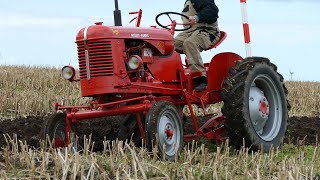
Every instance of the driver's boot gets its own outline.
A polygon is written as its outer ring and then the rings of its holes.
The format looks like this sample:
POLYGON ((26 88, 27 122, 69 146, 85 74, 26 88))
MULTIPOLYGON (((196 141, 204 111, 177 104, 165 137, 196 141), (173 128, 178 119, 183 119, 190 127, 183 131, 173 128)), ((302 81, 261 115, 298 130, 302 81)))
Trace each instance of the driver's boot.
POLYGON ((194 78, 193 81, 196 85, 195 90, 196 92, 200 92, 205 90, 207 86, 207 78, 205 76, 201 76, 201 77, 194 78))

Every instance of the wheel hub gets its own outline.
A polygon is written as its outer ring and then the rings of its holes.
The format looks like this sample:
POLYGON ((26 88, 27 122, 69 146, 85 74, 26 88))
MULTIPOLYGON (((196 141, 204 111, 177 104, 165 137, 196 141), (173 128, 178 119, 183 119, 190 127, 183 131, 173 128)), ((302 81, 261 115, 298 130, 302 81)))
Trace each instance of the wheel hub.
POLYGON ((167 139, 171 139, 173 136, 173 130, 169 129, 168 128, 165 132, 167 136, 167 139))
POLYGON ((266 99, 265 97, 263 100, 260 100, 260 107, 259 112, 260 110, 261 114, 262 117, 270 115, 269 114, 269 104, 267 100, 266 99))
POLYGON ((160 137, 164 140, 162 141, 166 144, 167 148, 171 147, 171 145, 173 145, 175 140, 174 139, 175 130, 171 121, 168 117, 164 116, 166 117, 162 117, 163 121, 165 118, 166 122, 164 128, 162 132, 165 132, 160 134, 162 135, 160 137))
POLYGON ((56 148, 65 147, 65 144, 64 140, 63 140, 60 138, 56 137, 54 140, 54 144, 55 142, 54 147, 56 148))
POLYGON ((251 121, 256 131, 260 134, 261 134, 266 123, 268 119, 269 115, 269 103, 263 92, 257 87, 254 86, 250 88, 249 99, 249 105, 251 121))

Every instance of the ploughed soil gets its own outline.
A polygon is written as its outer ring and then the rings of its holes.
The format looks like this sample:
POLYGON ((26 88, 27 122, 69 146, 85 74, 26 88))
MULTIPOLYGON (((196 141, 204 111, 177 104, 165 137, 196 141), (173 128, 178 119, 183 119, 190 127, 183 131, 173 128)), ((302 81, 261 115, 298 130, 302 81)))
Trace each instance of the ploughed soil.
MULTIPOLYGON (((2 134, 7 134, 11 137, 16 136, 18 140, 22 141, 26 141, 29 145, 36 148, 39 147, 39 137, 43 120, 48 117, 35 117, 32 116, 28 117, 23 117, 11 120, 5 119, 0 120, 0 149, 7 144, 5 136, 2 134)), ((85 134, 87 136, 92 135, 91 139, 95 142, 95 147, 96 151, 103 148, 102 141, 105 140, 115 140, 117 137, 117 132, 123 118, 115 117, 109 117, 111 118, 99 119, 95 119, 93 120, 80 122, 77 128, 77 134, 82 141, 85 134)), ((291 117, 289 121, 286 135, 285 142, 289 142, 295 144, 316 145, 318 140, 318 135, 320 135, 320 117, 291 117)), ((192 123, 186 123, 185 132, 193 133, 193 128, 192 123)), ((187 120, 190 122, 190 119, 187 120)), ((205 121, 204 119, 201 121, 205 121)))

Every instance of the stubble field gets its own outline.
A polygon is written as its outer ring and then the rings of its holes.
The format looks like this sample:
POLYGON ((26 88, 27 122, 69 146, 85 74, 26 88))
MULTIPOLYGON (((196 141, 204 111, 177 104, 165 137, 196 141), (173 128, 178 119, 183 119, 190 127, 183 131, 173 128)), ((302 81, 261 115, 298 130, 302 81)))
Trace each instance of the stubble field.
POLYGON ((52 103, 56 102, 66 105, 74 105, 85 104, 90 99, 81 97, 78 83, 70 83, 62 79, 60 75, 60 70, 53 68, 35 67, 0 66, 0 144, 0 179, 22 178, 35 179, 143 179, 251 179, 286 179, 317 178, 320 174, 320 153, 318 149, 318 134, 320 134, 320 82, 285 82, 289 92, 289 99, 291 106, 289 125, 283 147, 274 150, 266 154, 258 152, 249 152, 246 148, 239 151, 225 145, 216 145, 206 141, 202 141, 197 144, 188 144, 176 162, 159 161, 155 155, 142 148, 136 149, 130 144, 115 141, 117 129, 122 120, 115 117, 100 119, 88 122, 82 122, 79 127, 79 136, 86 146, 81 153, 69 151, 66 149, 56 150, 48 148, 44 142, 40 142, 38 137, 43 120, 53 109, 52 103))

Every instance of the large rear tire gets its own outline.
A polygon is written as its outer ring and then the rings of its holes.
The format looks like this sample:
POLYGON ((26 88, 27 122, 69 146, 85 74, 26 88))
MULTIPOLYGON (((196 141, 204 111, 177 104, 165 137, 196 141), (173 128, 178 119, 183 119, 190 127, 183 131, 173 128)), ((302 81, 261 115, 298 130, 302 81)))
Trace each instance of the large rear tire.
POLYGON ((291 109, 287 99, 288 92, 283 82, 283 78, 277 71, 277 67, 268 60, 269 59, 258 57, 252 57, 237 62, 235 67, 231 68, 228 77, 224 79, 222 96, 224 100, 224 105, 221 112, 226 116, 225 128, 231 144, 237 147, 244 145, 251 148, 253 150, 259 150, 261 147, 264 152, 268 151, 273 147, 278 147, 281 143, 284 137, 286 130, 288 118, 288 111, 291 109))
MULTIPOLYGON (((46 140, 47 136, 48 137, 52 140, 53 140, 53 145, 52 143, 53 148, 61 148, 69 146, 65 142, 66 135, 65 131, 66 127, 66 113, 56 112, 58 113, 54 113, 47 118, 43 123, 40 134, 41 139, 46 140)), ((72 142, 72 147, 73 151, 77 151, 79 150, 79 146, 76 139, 76 131, 75 127, 72 123, 71 126, 71 130, 69 140, 69 142, 72 142)))
POLYGON ((146 135, 146 143, 148 150, 152 150, 153 146, 158 146, 160 156, 165 155, 165 159, 171 161, 175 160, 176 155, 180 153, 182 149, 183 145, 183 134, 182 119, 176 107, 172 103, 165 101, 159 101, 152 105, 146 117, 146 123, 145 127, 146 135))

